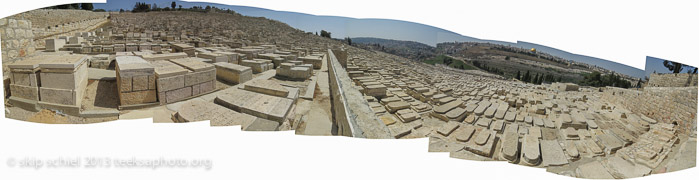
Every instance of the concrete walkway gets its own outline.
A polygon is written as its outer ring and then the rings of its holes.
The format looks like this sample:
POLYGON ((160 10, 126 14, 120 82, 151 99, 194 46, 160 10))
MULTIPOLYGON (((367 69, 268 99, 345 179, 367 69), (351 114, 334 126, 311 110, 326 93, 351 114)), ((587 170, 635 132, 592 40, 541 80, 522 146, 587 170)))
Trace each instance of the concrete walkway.
POLYGON ((323 61, 323 65, 322 65, 320 70, 316 71, 316 75, 315 76, 318 87, 315 90, 318 95, 314 96, 309 113, 305 119, 305 128, 302 134, 305 135, 333 135, 332 129, 333 126, 331 110, 330 93, 327 61, 328 57, 326 56, 323 61))

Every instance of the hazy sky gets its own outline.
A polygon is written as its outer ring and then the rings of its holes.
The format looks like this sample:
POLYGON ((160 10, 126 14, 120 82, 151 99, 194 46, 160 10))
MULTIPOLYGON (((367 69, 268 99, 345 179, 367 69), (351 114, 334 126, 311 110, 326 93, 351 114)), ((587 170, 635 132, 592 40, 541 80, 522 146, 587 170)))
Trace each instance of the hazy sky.
MULTIPOLYGON (((574 54, 551 47, 547 47, 539 44, 518 41, 517 43, 512 43, 499 41, 483 40, 472 37, 466 36, 439 28, 418 23, 404 21, 383 19, 361 19, 333 16, 318 16, 307 14, 294 12, 276 11, 260 8, 243 6, 225 5, 209 3, 187 2, 176 1, 177 4, 187 8, 194 6, 204 6, 208 5, 215 6, 222 9, 230 9, 247 16, 264 17, 285 23, 295 28, 308 32, 317 32, 324 30, 331 32, 332 38, 357 37, 370 37, 418 42, 432 46, 442 42, 486 42, 525 48, 536 48, 539 52, 544 52, 567 59, 603 67, 617 72, 635 77, 641 78, 646 74, 643 70, 611 61, 583 55, 574 54)), ((151 4, 156 4, 160 7, 170 7, 172 0, 108 0, 106 4, 94 4, 94 8, 109 10, 117 10, 121 9, 130 10, 136 2, 145 2, 151 4)))

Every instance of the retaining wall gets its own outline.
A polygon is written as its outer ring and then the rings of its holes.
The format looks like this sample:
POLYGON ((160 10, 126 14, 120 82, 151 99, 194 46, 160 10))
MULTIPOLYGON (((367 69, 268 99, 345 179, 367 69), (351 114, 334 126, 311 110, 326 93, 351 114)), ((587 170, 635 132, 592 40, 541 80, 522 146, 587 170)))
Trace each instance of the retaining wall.
POLYGON ((0 39, 2 42, 2 58, 3 62, 9 62, 14 61, 31 54, 40 47, 44 47, 46 38, 56 38, 60 36, 71 36, 76 32, 86 32, 91 31, 109 22, 109 13, 105 12, 96 12, 81 10, 66 10, 44 9, 38 9, 21 13, 0 19, 0 39))
POLYGON ((328 64, 328 68, 329 78, 333 119, 338 126, 338 134, 346 136, 358 137, 376 139, 387 139, 392 138, 387 127, 382 123, 370 108, 368 103, 360 92, 352 86, 352 82, 347 73, 334 54, 332 50, 328 49, 328 64))
POLYGON ((602 99, 605 99, 615 104, 621 105, 633 112, 641 114, 664 123, 677 123, 680 128, 680 132, 683 133, 696 136, 697 124, 697 87, 647 87, 640 90, 636 90, 608 87, 606 87, 602 95, 602 99))
POLYGON ((680 73, 676 74, 662 74, 654 73, 650 75, 649 80, 646 87, 690 87, 692 86, 697 87, 697 74, 680 73))
POLYGON ((2 52, 2 60, 3 64, 5 64, 21 58, 33 53, 35 50, 34 40, 34 36, 33 32, 31 28, 33 22, 26 20, 19 20, 11 18, 4 18, 0 20, 0 41, 2 52))

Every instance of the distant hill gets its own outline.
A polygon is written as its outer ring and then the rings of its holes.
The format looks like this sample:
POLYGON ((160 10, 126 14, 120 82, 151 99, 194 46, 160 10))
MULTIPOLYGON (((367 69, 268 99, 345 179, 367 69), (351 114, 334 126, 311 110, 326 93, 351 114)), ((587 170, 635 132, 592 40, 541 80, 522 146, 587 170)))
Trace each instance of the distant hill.
MULTIPOLYGON (((491 40, 487 40, 466 36, 440 28, 418 23, 405 21, 384 19, 361 19, 333 16, 319 16, 303 13, 280 11, 254 7, 216 4, 214 3, 190 2, 176 1, 178 5, 183 5, 187 7, 195 5, 200 6, 212 5, 225 9, 230 9, 247 16, 262 17, 283 22, 297 29, 307 32, 317 32, 324 30, 331 32, 333 36, 337 38, 352 37, 378 37, 386 39, 393 39, 411 41, 422 43, 431 46, 435 46, 439 43, 448 42, 467 42, 490 43, 508 46, 526 48, 524 49, 536 48, 538 52, 543 52, 566 59, 593 65, 638 78, 644 77, 644 71, 630 66, 603 59, 582 55, 576 54, 542 45, 526 42, 519 41, 515 43, 491 40)), ((130 9, 137 0, 109 0, 106 4, 96 3, 94 8, 110 9, 121 8, 130 9), (109 5, 114 3, 114 7, 109 5)), ((164 2, 158 6, 168 6, 170 2, 164 2)))
POLYGON ((435 47, 420 43, 419 42, 409 41, 394 40, 377 38, 365 37, 361 37, 357 38, 351 38, 352 44, 357 47, 364 49, 371 50, 380 51, 396 55, 410 59, 417 60, 423 60, 433 58, 435 57, 435 47))

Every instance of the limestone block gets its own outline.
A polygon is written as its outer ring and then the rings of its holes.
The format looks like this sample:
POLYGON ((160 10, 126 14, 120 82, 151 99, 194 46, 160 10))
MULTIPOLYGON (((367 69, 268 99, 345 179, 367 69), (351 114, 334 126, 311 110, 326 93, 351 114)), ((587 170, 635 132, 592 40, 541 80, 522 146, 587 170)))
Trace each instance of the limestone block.
POLYGON ((66 43, 65 39, 46 39, 45 42, 45 47, 46 51, 52 52, 56 52, 60 50, 59 49, 63 47, 66 43))
POLYGON ((522 157, 524 161, 530 165, 538 165, 540 161, 541 157, 540 151, 539 140, 537 137, 530 135, 526 135, 522 143, 522 157))
POLYGON ((223 62, 218 62, 220 63, 214 63, 214 64, 216 68, 216 77, 225 81, 234 83, 239 84, 244 83, 252 79, 252 69, 249 67, 242 66, 235 64, 223 62))
POLYGON ((120 104, 123 105, 130 105, 141 104, 152 103, 157 101, 157 92, 154 90, 146 90, 144 91, 121 92, 120 95, 120 104))
POLYGON ((132 78, 130 77, 126 78, 118 78, 118 84, 119 88, 118 88, 120 92, 129 92, 133 90, 132 87, 132 78))
POLYGON ((466 142, 470 140, 474 133, 476 129, 471 125, 462 125, 454 132, 453 136, 455 136, 456 140, 463 142, 466 142))
POLYGON ((82 98, 81 96, 78 100, 76 91, 67 89, 60 89, 44 87, 40 87, 39 89, 40 95, 40 101, 58 104, 69 105, 76 105, 80 100, 81 102, 82 98))
POLYGON ((39 99, 39 88, 37 87, 18 85, 14 84, 10 84, 10 88, 11 96, 31 100, 38 101, 39 99))
POLYGON ((200 58, 208 59, 212 60, 213 63, 224 62, 229 62, 229 57, 221 54, 211 53, 200 53, 196 56, 200 58))
POLYGON ((215 100, 216 103, 235 110, 258 117, 281 122, 286 118, 293 104, 293 100, 285 98, 267 95, 234 88, 228 89, 219 93, 215 100))
POLYGON ((269 80, 260 79, 258 80, 250 81, 244 85, 244 89, 250 91, 269 95, 281 97, 285 97, 289 94, 288 90, 279 84, 273 81, 269 80))
POLYGON ((398 101, 396 102, 392 102, 387 104, 386 106, 388 110, 390 113, 394 113, 399 110, 409 108, 410 106, 410 104, 406 102, 402 101, 398 101))
POLYGON ((542 161, 542 165, 546 167, 551 166, 559 166, 563 165, 568 164, 567 158, 557 140, 543 140, 541 141, 540 141, 542 161))
POLYGON ((449 121, 449 122, 443 125, 439 128, 437 130, 438 133, 445 136, 448 136, 458 128, 460 123, 453 121, 449 121))
POLYGON ((150 76, 134 76, 132 79, 132 85, 133 91, 138 91, 147 90, 148 88, 148 84, 149 80, 148 77, 150 76))

